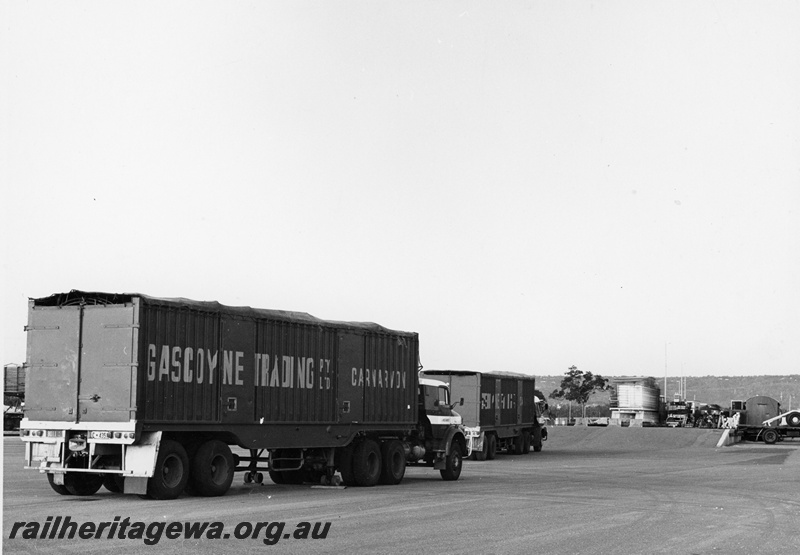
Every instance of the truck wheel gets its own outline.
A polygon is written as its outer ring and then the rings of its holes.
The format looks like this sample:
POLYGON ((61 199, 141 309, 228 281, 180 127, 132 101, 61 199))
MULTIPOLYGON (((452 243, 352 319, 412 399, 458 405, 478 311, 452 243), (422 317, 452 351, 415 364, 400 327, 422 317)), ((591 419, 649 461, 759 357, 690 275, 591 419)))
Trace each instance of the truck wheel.
POLYGON ((147 481, 147 496, 153 499, 162 500, 175 499, 183 492, 188 481, 189 473, 189 461, 185 450, 179 442, 172 440, 163 440, 160 444, 153 477, 147 481))
POLYGON ((54 473, 47 473, 48 482, 52 489, 56 492, 61 495, 71 495, 68 489, 63 485, 56 484, 54 481, 54 473))
POLYGON ((191 487, 199 495, 209 497, 224 495, 230 487, 234 476, 234 463, 232 454, 228 445, 218 440, 211 440, 202 444, 197 450, 191 464, 191 487))
POLYGON ((70 494, 78 496, 86 496, 95 494, 103 484, 103 478, 101 475, 93 474, 74 473, 65 475, 64 484, 70 494))
POLYGON ((482 443, 482 447, 480 451, 474 449, 470 457, 471 459, 477 461, 484 461, 487 459, 488 445, 488 435, 485 435, 482 443))
POLYGON ((460 476, 462 468, 462 456, 461 449, 458 443, 453 442, 450 447, 450 452, 446 457, 446 467, 440 471, 443 480, 448 481, 456 481, 460 476))
POLYGON ((395 485, 400 483, 404 476, 406 466, 405 451, 402 443, 398 440, 390 440, 381 444, 382 471, 381 472, 380 483, 388 485, 395 485))
POLYGON ((486 458, 487 460, 491 460, 495 459, 497 450, 496 438, 494 434, 490 434, 485 438, 485 442, 489 442, 488 443, 486 458))
POLYGON ((103 480, 103 487, 109 491, 113 493, 120 493, 124 491, 124 477, 118 475, 113 474, 109 475, 106 475, 103 480))
POLYGON ((380 478, 382 465, 380 450, 377 443, 373 440, 367 439, 357 445, 353 453, 353 457, 352 461, 354 478, 356 485, 363 487, 371 487, 377 484, 380 478))
POLYGON ((524 430, 522 434, 523 439, 523 443, 522 454, 529 454, 531 445, 531 435, 528 430, 524 430))
POLYGON ((800 427, 800 412, 792 412, 786 416, 786 420, 788 425, 792 427, 800 427))
POLYGON ((778 440, 778 432, 772 429, 768 429, 763 432, 763 439, 766 444, 775 444, 778 440))
POLYGON ((353 471, 353 454, 354 450, 352 444, 337 450, 336 463, 341 475, 342 483, 347 486, 356 486, 353 471))
POLYGON ((521 432, 520 434, 514 437, 513 446, 513 453, 516 455, 522 455, 524 451, 524 439, 521 432))

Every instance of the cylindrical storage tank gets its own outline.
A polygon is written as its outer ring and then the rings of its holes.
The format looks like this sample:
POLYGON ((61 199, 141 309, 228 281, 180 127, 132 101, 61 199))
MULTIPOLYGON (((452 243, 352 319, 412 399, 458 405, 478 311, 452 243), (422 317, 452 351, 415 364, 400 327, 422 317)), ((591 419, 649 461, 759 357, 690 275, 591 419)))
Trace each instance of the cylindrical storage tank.
POLYGON ((766 420, 772 418, 781 414, 780 408, 780 404, 777 400, 767 396, 755 396, 748 399, 745 403, 745 411, 743 414, 745 422, 740 422, 740 424, 744 424, 752 426, 760 426, 766 420))

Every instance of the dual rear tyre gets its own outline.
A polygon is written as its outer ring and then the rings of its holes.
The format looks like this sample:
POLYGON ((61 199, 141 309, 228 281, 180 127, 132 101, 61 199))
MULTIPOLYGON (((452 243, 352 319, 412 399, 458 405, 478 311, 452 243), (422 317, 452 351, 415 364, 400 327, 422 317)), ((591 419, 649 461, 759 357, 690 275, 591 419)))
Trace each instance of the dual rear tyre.
POLYGON ((159 446, 157 458, 153 476, 147 482, 147 497, 159 500, 175 499, 184 491, 189 479, 189 459, 185 449, 181 443, 173 440, 162 440, 159 446))
MULTIPOLYGON (((233 456, 227 444, 218 440, 211 440, 201 444, 190 459, 184 446, 178 441, 166 439, 160 442, 153 476, 148 480, 146 497, 159 500, 175 499, 187 489, 193 494, 207 497, 224 495, 228 490, 233 480, 235 465, 233 456)), ((123 478, 119 475, 103 475, 77 472, 65 474, 64 484, 56 484, 52 473, 47 474, 49 484, 53 490, 62 495, 86 496, 95 494, 103 486, 111 492, 118 493, 123 491, 123 478)))
POLYGON ((224 495, 230 487, 233 480, 235 465, 232 453, 228 445, 218 440, 212 440, 204 443, 199 447, 192 460, 190 478, 190 483, 192 491, 201 496, 211 497, 224 495))
POLYGON ((380 483, 388 485, 395 485, 401 482, 405 473, 406 464, 404 447, 399 440, 391 440, 381 444, 382 469, 380 479, 380 483))
POLYGON ((342 448, 337 455, 337 464, 344 485, 364 487, 371 487, 378 484, 393 485, 399 484, 404 477, 406 466, 405 450, 402 443, 397 439, 379 442, 367 438, 359 443, 342 448))

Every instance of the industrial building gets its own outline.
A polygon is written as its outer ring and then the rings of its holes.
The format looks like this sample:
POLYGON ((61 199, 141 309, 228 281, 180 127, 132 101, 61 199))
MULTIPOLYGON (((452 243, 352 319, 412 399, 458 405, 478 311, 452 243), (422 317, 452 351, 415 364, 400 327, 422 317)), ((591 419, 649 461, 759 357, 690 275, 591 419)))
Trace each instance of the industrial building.
POLYGON ((610 380, 612 385, 610 402, 611 414, 610 424, 624 426, 658 426, 660 421, 660 389, 655 379, 651 377, 621 377, 610 380))

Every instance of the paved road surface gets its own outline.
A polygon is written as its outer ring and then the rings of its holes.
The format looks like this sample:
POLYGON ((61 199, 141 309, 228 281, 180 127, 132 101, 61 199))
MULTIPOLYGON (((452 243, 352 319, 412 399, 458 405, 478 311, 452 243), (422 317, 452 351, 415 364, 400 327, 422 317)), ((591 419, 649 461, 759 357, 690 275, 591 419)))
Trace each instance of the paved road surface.
POLYGON ((437 471, 410 468, 402 485, 370 488, 319 489, 306 486, 244 485, 239 474, 230 493, 221 498, 182 497, 173 501, 159 502, 105 492, 89 497, 61 497, 51 490, 42 474, 21 470, 22 444, 16 437, 4 437, 3 553, 237 553, 431 553, 686 554, 797 553, 800 540, 800 443, 744 444, 716 449, 719 432, 687 429, 554 428, 542 452, 523 456, 501 455, 494 461, 466 462, 461 481, 442 482, 437 471), (146 545, 142 539, 107 539, 107 529, 99 540, 20 539, 25 528, 17 530, 17 539, 8 539, 15 522, 35 522, 40 528, 58 515, 76 522, 143 522, 147 527, 159 522, 222 523, 229 539, 167 539, 164 533, 156 545, 146 545), (301 522, 330 523, 326 539, 299 539, 279 537, 293 532, 301 522), (277 526, 263 525, 257 539, 236 539, 233 532, 241 522, 240 533, 259 523, 286 523, 274 545, 265 545, 264 538, 279 533, 277 526))

